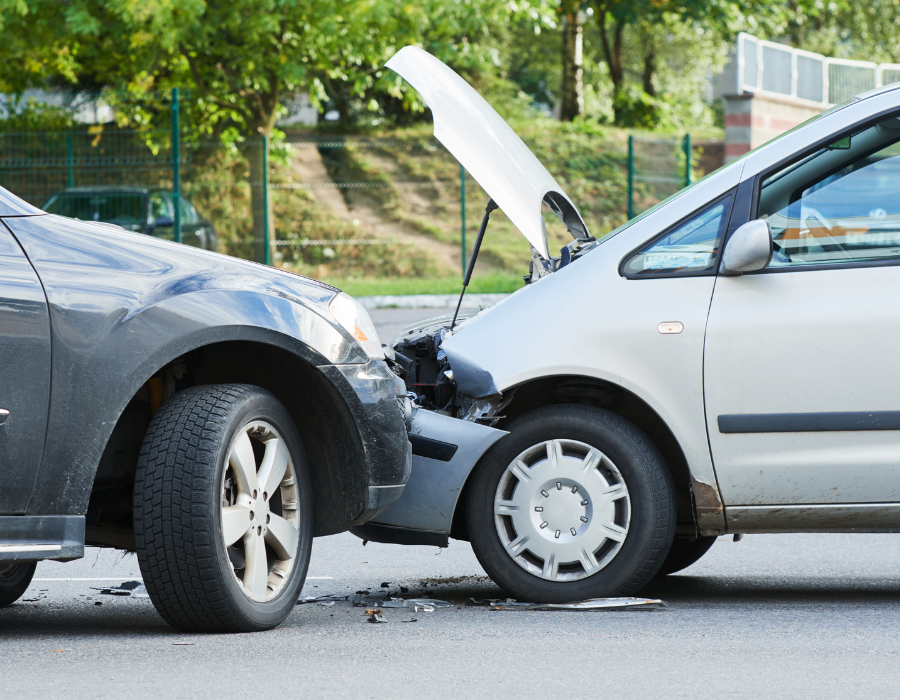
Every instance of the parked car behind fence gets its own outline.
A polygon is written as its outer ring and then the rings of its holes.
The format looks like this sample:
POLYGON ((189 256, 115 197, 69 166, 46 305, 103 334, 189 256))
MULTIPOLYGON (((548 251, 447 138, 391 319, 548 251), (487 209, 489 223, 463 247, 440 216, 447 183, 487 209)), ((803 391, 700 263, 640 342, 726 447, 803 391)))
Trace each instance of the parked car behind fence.
MULTIPOLYGON (((43 207, 45 212, 87 221, 113 223, 130 231, 139 232, 168 240, 175 240, 175 207, 173 194, 168 191, 134 187, 87 187, 68 189, 53 195, 43 207)), ((202 217, 188 199, 180 194, 179 202, 181 237, 181 243, 217 252, 218 240, 213 224, 202 217)))

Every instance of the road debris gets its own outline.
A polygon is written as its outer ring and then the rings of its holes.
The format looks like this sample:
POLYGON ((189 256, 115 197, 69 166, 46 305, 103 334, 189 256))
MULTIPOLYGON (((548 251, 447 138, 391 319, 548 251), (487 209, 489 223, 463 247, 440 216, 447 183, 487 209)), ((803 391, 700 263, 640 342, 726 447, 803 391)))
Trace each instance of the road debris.
POLYGON ((445 601, 425 598, 404 599, 402 598, 388 598, 382 605, 386 608, 413 608, 414 612, 418 612, 420 608, 425 612, 432 612, 437 608, 445 608, 452 607, 451 603, 445 601))
POLYGON ((365 613, 370 616, 367 618, 367 622, 372 623, 388 623, 384 616, 384 611, 379 609, 366 609, 365 613))
POLYGON ((334 605, 336 601, 345 601, 349 599, 350 596, 330 594, 329 595, 315 596, 306 596, 297 600, 296 605, 300 605, 314 603, 325 606, 330 606, 334 605))
POLYGON ((149 594, 141 581, 132 580, 123 582, 117 587, 106 587, 100 588, 92 587, 92 590, 100 591, 101 594, 109 595, 133 597, 138 598, 148 598, 149 594))
POLYGON ((467 605, 489 605, 492 611, 513 611, 517 610, 538 611, 557 611, 561 610, 578 611, 596 611, 624 609, 651 610, 666 607, 665 601, 658 599, 652 599, 628 597, 620 598, 598 598, 568 603, 554 603, 542 604, 516 601, 512 599, 479 601, 470 598, 467 605))
POLYGON ((412 618, 409 620, 401 620, 402 623, 406 623, 417 622, 418 620, 418 618, 412 618))

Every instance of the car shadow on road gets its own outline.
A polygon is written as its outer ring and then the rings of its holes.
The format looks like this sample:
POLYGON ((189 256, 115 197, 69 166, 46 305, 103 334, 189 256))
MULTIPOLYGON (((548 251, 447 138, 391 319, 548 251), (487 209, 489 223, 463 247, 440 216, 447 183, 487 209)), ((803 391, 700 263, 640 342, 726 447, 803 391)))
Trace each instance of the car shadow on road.
POLYGON ((655 579, 639 592, 641 596, 664 599, 671 604, 686 603, 716 606, 740 603, 766 603, 783 605, 824 604, 863 604, 868 605, 881 603, 900 604, 900 578, 882 577, 857 578, 853 579, 823 576, 795 577, 788 579, 763 576, 745 576, 739 577, 672 575, 655 579))
MULTIPOLYGON (((794 577, 750 576, 736 577, 683 575, 656 578, 636 595, 643 597, 663 599, 672 611, 684 607, 726 610, 739 605, 763 605, 782 610, 786 607, 800 609, 823 606, 869 607, 900 604, 900 578, 883 577, 847 578, 822 576, 794 577)), ((36 602, 24 601, 0 610, 0 638, 5 642, 45 640, 54 644, 94 637, 108 639, 142 637, 147 639, 185 636, 166 624, 148 601, 124 601, 102 606, 75 606, 65 598, 36 602)), ((377 607, 389 597, 428 598, 446 601, 457 607, 482 606, 492 599, 506 599, 510 595, 485 578, 462 577, 458 580, 429 580, 426 585, 395 585, 387 589, 371 589, 367 595, 349 595, 346 600, 358 608, 377 607)), ((315 618, 290 618, 284 623, 285 627, 316 625, 315 618)))
POLYGON ((117 636, 130 637, 137 635, 151 637, 177 634, 175 630, 167 625, 151 606, 142 604, 133 608, 122 605, 84 608, 60 609, 58 604, 52 605, 19 602, 0 610, 0 638, 5 642, 19 640, 79 638, 97 636, 108 638, 117 636))

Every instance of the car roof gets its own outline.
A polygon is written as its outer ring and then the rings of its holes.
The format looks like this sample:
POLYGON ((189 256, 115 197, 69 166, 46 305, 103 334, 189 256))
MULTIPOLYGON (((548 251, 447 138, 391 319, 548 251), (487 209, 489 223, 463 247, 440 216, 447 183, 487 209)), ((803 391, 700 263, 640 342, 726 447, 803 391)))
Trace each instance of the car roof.
POLYGON ((884 86, 878 87, 860 94, 855 97, 856 100, 865 100, 871 98, 876 97, 885 93, 900 89, 900 82, 895 82, 884 86))

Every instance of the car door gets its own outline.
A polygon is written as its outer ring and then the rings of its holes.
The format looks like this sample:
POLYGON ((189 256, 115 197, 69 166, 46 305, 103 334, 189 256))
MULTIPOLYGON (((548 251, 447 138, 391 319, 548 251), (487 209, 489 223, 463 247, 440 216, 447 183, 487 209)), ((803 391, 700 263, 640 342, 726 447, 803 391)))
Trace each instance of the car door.
POLYGON ((11 232, 0 222, 0 485, 0 514, 19 514, 25 512, 35 484, 43 450, 49 402, 50 380, 50 328, 47 304, 40 280, 11 232))
POLYGON ((709 440, 720 491, 727 506, 890 503, 900 501, 900 221, 900 120, 892 117, 867 126, 780 169, 758 177, 758 211, 751 217, 769 220, 775 245, 772 260, 764 270, 739 276, 718 276, 713 295, 705 340, 704 379, 709 440))

